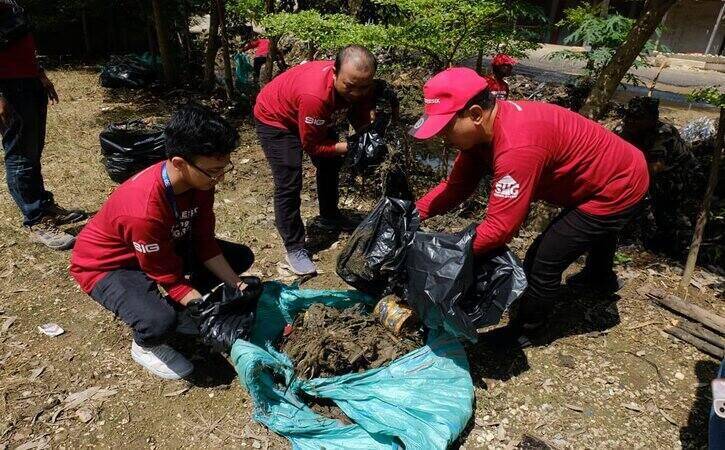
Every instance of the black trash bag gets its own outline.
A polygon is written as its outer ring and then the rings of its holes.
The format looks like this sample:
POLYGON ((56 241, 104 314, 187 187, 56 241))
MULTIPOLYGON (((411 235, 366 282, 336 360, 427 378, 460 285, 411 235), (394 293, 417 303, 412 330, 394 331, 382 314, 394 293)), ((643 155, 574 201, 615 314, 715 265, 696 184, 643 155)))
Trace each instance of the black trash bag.
POLYGON ((113 58, 109 63, 102 67, 101 73, 99 78, 101 86, 109 88, 140 88, 148 86, 155 82, 158 77, 157 71, 149 65, 136 57, 130 55, 128 56, 113 58))
POLYGON ((351 135, 347 138, 348 149, 345 161, 345 164, 352 172, 362 174, 368 173, 384 161, 388 153, 388 148, 384 140, 385 133, 389 120, 389 115, 382 113, 377 115, 376 120, 355 134, 351 135))
POLYGON ((460 307, 474 326, 478 328, 497 324, 506 310, 522 295, 527 286, 527 281, 521 261, 512 253, 508 247, 502 247, 484 256, 476 259, 474 263, 474 284, 461 302, 460 307))
POLYGON ((27 15, 22 7, 14 3, 4 3, 0 1, 0 16, 0 50, 6 49, 11 43, 27 35, 31 30, 27 15))
POLYGON ((503 313, 523 292, 526 287, 526 281, 522 266, 516 257, 505 247, 477 260, 474 256, 472 247, 476 225, 471 225, 466 229, 455 234, 417 232, 407 258, 408 281, 405 296, 407 301, 428 328, 443 328, 452 334, 476 342, 478 328, 498 323, 503 313))
POLYGON ((222 353, 228 353, 237 339, 248 339, 253 325, 259 296, 262 291, 262 284, 260 279, 256 277, 241 277, 248 287, 242 292, 235 287, 224 284, 219 286, 201 300, 190 302, 187 306, 192 320, 197 323, 202 341, 216 351, 222 353))
POLYGON ((104 165, 109 176, 114 182, 121 183, 142 170, 166 158, 165 147, 165 140, 162 126, 149 126, 138 120, 128 122, 110 124, 99 136, 104 165))
POLYGON ((407 257, 407 283, 405 295, 406 300, 428 328, 436 329, 441 327, 456 336, 463 337, 475 342, 477 338, 476 327, 470 322, 460 306, 474 281, 472 242, 475 235, 475 224, 458 233, 438 233, 416 232, 407 257))
POLYGON ((420 218, 413 202, 389 197, 383 197, 368 216, 360 224, 351 236, 347 244, 338 257, 337 264, 337 273, 346 282, 357 289, 370 295, 379 297, 390 292, 402 283, 401 279, 405 276, 405 257, 415 232, 420 226, 420 218))

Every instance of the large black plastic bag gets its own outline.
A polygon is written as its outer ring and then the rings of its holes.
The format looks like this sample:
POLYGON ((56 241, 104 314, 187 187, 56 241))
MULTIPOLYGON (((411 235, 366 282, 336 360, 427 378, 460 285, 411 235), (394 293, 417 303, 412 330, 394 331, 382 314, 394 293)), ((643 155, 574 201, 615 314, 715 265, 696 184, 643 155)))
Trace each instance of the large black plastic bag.
POLYGON ((407 256, 407 278, 406 300, 416 312, 426 326, 433 329, 444 328, 455 336, 467 338, 474 342, 477 338, 476 327, 470 322, 460 306, 474 281, 472 244, 476 226, 472 225, 459 233, 439 233, 417 232, 407 256))
POLYGON ((156 126, 148 126, 139 120, 127 122, 110 124, 99 136, 104 165, 110 178, 117 183, 121 183, 138 172, 155 163, 166 158, 165 149, 165 140, 162 127, 156 126))
POLYGON ((419 215, 412 201, 388 197, 383 197, 368 216, 359 225, 340 254, 337 261, 337 273, 347 283, 361 291, 374 296, 381 296, 392 291, 405 275, 405 258, 414 234, 420 224, 419 215))
POLYGON ((405 299, 415 310, 426 326, 430 328, 443 328, 457 336, 476 342, 478 328, 498 323, 504 311, 522 294, 526 287, 526 280, 522 266, 518 259, 505 247, 475 260, 472 245, 475 234, 475 224, 460 232, 452 234, 417 232, 408 254, 407 265, 408 280, 405 299))
POLYGON ((474 264, 474 283, 460 305, 462 309, 472 324, 477 328, 497 324, 506 310, 522 295, 527 286, 526 277, 520 260, 506 247, 502 247, 476 260, 474 264))
POLYGON ((113 58, 109 63, 102 67, 100 78, 99 77, 101 86, 109 88, 139 88, 148 86, 157 80, 158 74, 155 69, 142 60, 132 55, 113 58))

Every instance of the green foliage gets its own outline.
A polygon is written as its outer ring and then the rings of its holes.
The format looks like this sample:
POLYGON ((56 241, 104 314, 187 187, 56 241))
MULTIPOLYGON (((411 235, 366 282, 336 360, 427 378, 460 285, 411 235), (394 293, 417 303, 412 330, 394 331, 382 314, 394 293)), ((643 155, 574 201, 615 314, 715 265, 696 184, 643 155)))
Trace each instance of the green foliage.
MULTIPOLYGON (((458 0, 370 0, 371 6, 386 13, 378 23, 359 24, 353 17, 343 14, 321 14, 315 10, 308 10, 295 13, 279 13, 266 16, 260 21, 269 36, 287 35, 326 50, 334 50, 351 42, 374 48, 386 47, 404 52, 409 62, 416 64, 423 63, 438 69, 474 55, 480 50, 487 54, 503 51, 520 56, 527 50, 537 46, 533 41, 537 30, 545 21, 541 9, 522 2, 508 2, 497 0, 477 0, 465 2, 458 0), (515 24, 522 22, 534 24, 528 27, 515 24)), ((245 3, 254 0, 238 0, 245 3)))
POLYGON ((315 47, 334 50, 349 44, 358 44, 372 47, 385 46, 387 42, 387 32, 382 26, 370 24, 364 25, 357 22, 350 16, 342 14, 335 14, 323 15, 313 9, 296 13, 279 13, 266 16, 261 23, 267 35, 274 36, 281 36, 288 35, 305 42, 311 43, 315 47))
MULTIPOLYGON (((602 6, 583 5, 565 10, 565 17, 556 26, 574 30, 564 39, 564 43, 570 45, 581 44, 585 47, 585 51, 577 51, 565 50, 553 53, 549 57, 567 60, 576 60, 585 62, 584 78, 593 78, 608 63, 618 48, 625 40, 636 20, 618 15, 614 9, 607 14, 603 14, 602 6)), ((655 44, 650 40, 646 44, 634 62, 632 66, 636 68, 649 66, 646 59, 655 49, 655 44)), ((625 80, 634 84, 641 84, 641 80, 634 75, 629 73, 625 75, 625 80)), ((655 35, 659 35, 661 30, 657 30, 655 35)))
POLYGON ((691 102, 704 102, 721 108, 725 107, 725 92, 721 92, 715 87, 709 87, 695 90, 688 95, 688 100, 691 102))
POLYGON ((620 252, 616 252, 614 258, 614 264, 617 265, 625 265, 633 261, 632 257, 630 256, 625 253, 620 252))

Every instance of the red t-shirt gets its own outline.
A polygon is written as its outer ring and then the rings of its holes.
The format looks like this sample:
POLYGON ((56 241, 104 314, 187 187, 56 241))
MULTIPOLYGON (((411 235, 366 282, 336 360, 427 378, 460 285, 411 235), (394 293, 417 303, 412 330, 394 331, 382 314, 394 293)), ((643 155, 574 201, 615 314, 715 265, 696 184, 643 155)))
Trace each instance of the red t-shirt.
MULTIPOLYGON (((254 118, 267 125, 298 133, 304 150, 312 156, 334 156, 336 140, 330 137, 329 131, 332 124, 332 116, 334 112, 351 107, 348 103, 337 94, 334 87, 333 73, 334 61, 312 61, 294 67, 279 75, 262 88, 257 98, 254 110, 254 118)), ((352 113, 361 116, 370 111, 371 103, 356 105, 352 113)))
POLYGON ((650 184, 646 161, 641 151, 598 124, 576 113, 561 107, 540 102, 520 101, 500 101, 493 128, 493 140, 489 148, 459 152, 449 178, 418 200, 417 206, 423 219, 448 211, 471 195, 488 167, 493 169, 492 187, 485 218, 477 228, 473 250, 479 255, 505 244, 517 233, 527 214, 531 201, 541 200, 563 207, 573 207, 592 215, 612 215, 633 206, 645 196, 650 184))
POLYGON ((255 58, 264 57, 268 56, 270 43, 269 39, 257 39, 250 42, 243 47, 243 52, 253 48, 255 49, 255 58))
POLYGON ((32 36, 30 33, 10 43, 8 47, 4 49, 0 49, 0 79, 34 78, 38 77, 40 73, 36 53, 36 46, 32 36))
POLYGON ((161 174, 163 162, 159 162, 136 175, 119 186, 78 235, 71 257, 70 273, 86 293, 90 293, 96 283, 107 273, 119 269, 140 269, 165 289, 171 298, 177 301, 184 297, 192 288, 183 275, 183 260, 175 251, 176 242, 188 236, 190 229, 196 257, 205 262, 221 253, 215 238, 215 219, 213 211, 214 191, 191 190, 175 196, 180 219, 178 223, 171 205, 167 197, 161 174))
POLYGON ((489 75, 485 77, 492 95, 496 98, 502 100, 507 100, 509 93, 509 87, 507 83, 502 79, 498 79, 493 75, 489 75))

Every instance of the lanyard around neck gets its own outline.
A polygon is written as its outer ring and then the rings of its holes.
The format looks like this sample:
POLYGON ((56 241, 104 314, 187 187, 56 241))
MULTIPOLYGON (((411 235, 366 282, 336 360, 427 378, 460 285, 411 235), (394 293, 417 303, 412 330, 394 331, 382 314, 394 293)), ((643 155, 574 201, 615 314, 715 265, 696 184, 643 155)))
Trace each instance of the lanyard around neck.
POLYGON ((162 166, 162 170, 161 174, 164 185, 166 197, 169 204, 173 212, 175 218, 178 223, 180 220, 180 215, 175 195, 171 184, 166 165, 165 161, 162 166))

